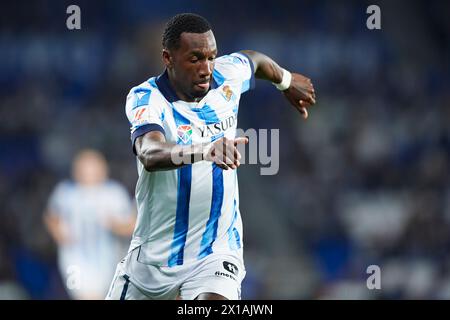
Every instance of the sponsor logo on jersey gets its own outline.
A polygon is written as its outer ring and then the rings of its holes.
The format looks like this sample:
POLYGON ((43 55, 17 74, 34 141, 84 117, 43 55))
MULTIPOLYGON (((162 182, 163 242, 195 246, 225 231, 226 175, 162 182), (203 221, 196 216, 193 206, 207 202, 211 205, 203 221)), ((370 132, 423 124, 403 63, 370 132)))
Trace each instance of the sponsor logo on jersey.
POLYGON ((181 125, 177 127, 177 135, 180 140, 185 144, 186 144, 191 140, 192 134, 192 129, 191 125, 181 125))
POLYGON ((232 279, 232 280, 237 281, 235 277, 227 273, 219 271, 216 271, 215 274, 217 276, 219 276, 232 279))
POLYGON ((138 98, 138 99, 142 99, 143 96, 149 93, 147 92, 136 92, 136 94, 138 98))
POLYGON ((138 126, 146 122, 147 122, 146 115, 147 107, 141 107, 143 108, 136 109, 132 123, 133 126, 138 126))
POLYGON ((208 137, 217 135, 225 131, 230 128, 231 128, 236 124, 237 120, 237 114, 235 114, 231 116, 220 122, 214 123, 209 125, 205 125, 198 128, 200 132, 201 137, 208 137))
POLYGON ((239 274, 238 273, 238 269, 236 265, 227 261, 224 261, 223 263, 223 267, 229 272, 230 272, 235 275, 239 274))

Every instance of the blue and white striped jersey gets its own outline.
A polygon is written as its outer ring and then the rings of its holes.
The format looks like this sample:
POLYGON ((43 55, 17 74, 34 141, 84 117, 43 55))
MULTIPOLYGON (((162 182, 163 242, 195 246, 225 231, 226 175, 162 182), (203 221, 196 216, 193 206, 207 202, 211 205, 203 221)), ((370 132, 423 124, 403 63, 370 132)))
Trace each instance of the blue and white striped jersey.
MULTIPOLYGON (((137 221, 131 244, 130 251, 141 245, 139 259, 150 264, 165 266, 181 265, 204 257, 214 252, 224 253, 242 248, 242 224, 239 209, 239 196, 236 170, 223 170, 211 162, 202 161, 174 170, 151 172, 146 171, 137 159, 139 177, 136 186, 136 197, 138 209, 137 221)), ((252 63, 247 56, 241 53, 235 53, 216 58, 210 90, 200 102, 186 102, 179 99, 171 86, 166 72, 131 89, 127 98, 126 113, 131 126, 131 136, 133 147, 136 138, 150 131, 157 130, 163 133, 168 142, 185 145, 211 142, 224 136, 231 139, 235 138, 240 95, 254 86, 254 76, 252 63)))
POLYGON ((69 243, 58 247, 59 266, 64 277, 68 277, 68 267, 73 266, 78 267, 85 277, 94 277, 98 283, 104 283, 106 291, 114 272, 114 266, 126 253, 127 245, 125 240, 113 234, 105 225, 112 218, 121 221, 127 221, 133 213, 132 202, 126 189, 119 183, 109 180, 101 184, 90 186, 82 185, 68 180, 59 183, 53 191, 49 199, 48 208, 63 221, 62 225, 69 238, 69 243))

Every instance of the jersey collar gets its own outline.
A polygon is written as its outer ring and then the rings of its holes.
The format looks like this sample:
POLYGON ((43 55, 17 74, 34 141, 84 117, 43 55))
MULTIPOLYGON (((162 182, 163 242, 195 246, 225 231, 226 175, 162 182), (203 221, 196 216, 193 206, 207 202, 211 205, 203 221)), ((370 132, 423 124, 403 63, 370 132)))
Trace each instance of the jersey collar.
POLYGON ((168 73, 165 69, 164 73, 157 77, 156 82, 157 85, 159 90, 164 96, 169 103, 172 103, 177 101, 180 100, 175 91, 171 85, 168 77, 168 73))

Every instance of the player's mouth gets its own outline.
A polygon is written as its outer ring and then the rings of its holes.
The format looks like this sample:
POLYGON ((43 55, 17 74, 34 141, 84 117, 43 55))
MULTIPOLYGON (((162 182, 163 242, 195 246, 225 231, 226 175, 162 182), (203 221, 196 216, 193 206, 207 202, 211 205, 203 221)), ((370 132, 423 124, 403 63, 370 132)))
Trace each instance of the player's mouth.
POLYGON ((203 91, 204 91, 208 90, 210 85, 210 81, 208 80, 206 81, 204 81, 194 84, 198 87, 203 91))

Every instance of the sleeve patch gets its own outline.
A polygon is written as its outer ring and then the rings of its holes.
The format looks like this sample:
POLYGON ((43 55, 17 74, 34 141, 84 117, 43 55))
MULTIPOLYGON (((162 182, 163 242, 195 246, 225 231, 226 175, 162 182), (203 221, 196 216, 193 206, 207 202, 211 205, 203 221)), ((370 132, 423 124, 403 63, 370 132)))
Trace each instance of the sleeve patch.
POLYGON ((134 93, 135 99, 134 106, 133 104, 133 109, 140 107, 144 105, 148 105, 151 93, 151 91, 147 89, 137 89, 134 93))
POLYGON ((133 109, 133 113, 134 115, 131 123, 132 127, 136 127, 146 123, 148 122, 148 106, 143 106, 145 107, 141 107, 133 109))

